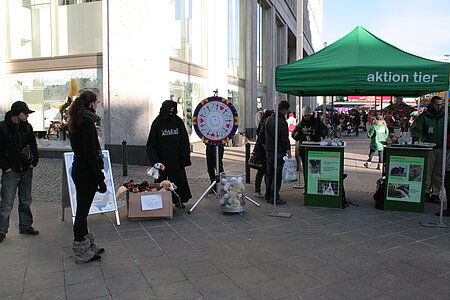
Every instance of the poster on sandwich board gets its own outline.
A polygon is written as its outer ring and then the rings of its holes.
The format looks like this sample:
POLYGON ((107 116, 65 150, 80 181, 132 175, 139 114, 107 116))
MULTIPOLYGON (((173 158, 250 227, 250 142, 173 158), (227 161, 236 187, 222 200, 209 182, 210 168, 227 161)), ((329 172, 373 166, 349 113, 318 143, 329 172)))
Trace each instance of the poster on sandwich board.
MULTIPOLYGON (((118 208, 115 191, 109 151, 107 150, 102 150, 104 166, 103 172, 105 176, 105 183, 107 187, 106 193, 102 194, 98 192, 95 194, 94 199, 89 211, 89 215, 110 212, 115 212, 117 224, 120 225, 120 221, 118 213, 118 208)), ((68 193, 71 207, 72 217, 75 218, 77 206, 76 195, 76 189, 71 175, 72 171, 72 166, 74 158, 74 152, 65 152, 64 157, 65 173, 66 171, 68 193)))

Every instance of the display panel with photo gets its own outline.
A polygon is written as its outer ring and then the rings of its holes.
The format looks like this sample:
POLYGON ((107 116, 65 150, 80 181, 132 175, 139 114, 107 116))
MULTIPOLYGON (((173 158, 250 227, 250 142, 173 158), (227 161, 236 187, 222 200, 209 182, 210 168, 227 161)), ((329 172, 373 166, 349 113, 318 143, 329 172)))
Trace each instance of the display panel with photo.
POLYGON ((406 177, 407 173, 407 166, 405 165, 391 165, 390 168, 390 176, 406 177))
POLYGON ((338 195, 339 183, 338 181, 322 180, 318 180, 318 194, 331 195, 338 195))
POLYGON ((389 183, 388 188, 388 197, 403 199, 409 199, 410 197, 410 185, 408 184, 393 183, 389 183))
POLYGON ((418 182, 422 181, 423 167, 422 165, 411 164, 410 166, 409 173, 409 181, 413 181, 418 182))
MULTIPOLYGON (((97 192, 94 197, 94 199, 89 211, 89 214, 95 214, 108 212, 117 211, 117 205, 115 193, 113 177, 109 154, 108 150, 102 150, 103 155, 104 167, 103 172, 105 176, 105 183, 107 187, 106 193, 102 194, 97 192)), ((71 176, 74 153, 72 152, 66 152, 64 154, 66 174, 67 176, 67 181, 72 212, 72 216, 76 216, 76 209, 77 205, 76 198, 76 192, 75 185, 71 176)))
POLYGON ((309 173, 314 174, 320 174, 321 168, 321 160, 311 159, 309 161, 309 173))

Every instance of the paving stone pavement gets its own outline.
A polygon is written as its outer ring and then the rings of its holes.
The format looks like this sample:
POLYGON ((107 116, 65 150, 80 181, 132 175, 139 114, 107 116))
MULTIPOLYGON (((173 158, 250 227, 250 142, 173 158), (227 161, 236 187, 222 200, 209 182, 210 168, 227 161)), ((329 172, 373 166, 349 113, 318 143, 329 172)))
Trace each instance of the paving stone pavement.
MULTIPOLYGON (((348 200, 357 205, 342 209, 304 207, 301 190, 293 189, 293 184, 283 184, 281 195, 289 204, 277 207, 280 212, 292 212, 292 218, 275 218, 267 216, 274 207, 263 202, 260 208, 247 202, 247 211, 242 215, 222 215, 217 198, 210 196, 203 200, 191 214, 176 209, 172 220, 131 221, 127 219, 123 196, 119 199, 121 226, 116 226, 114 213, 89 216, 90 228, 96 235, 99 245, 107 249, 100 262, 79 265, 73 264, 71 251, 72 233, 69 208, 65 210, 65 222, 61 222, 61 183, 62 161, 57 159, 42 159, 35 171, 33 187, 35 226, 42 233, 37 237, 18 235, 17 204, 11 216, 10 231, 0 247, 0 299, 260 299, 450 299, 450 229, 422 228, 420 221, 437 221, 433 214, 439 209, 437 205, 427 203, 424 214, 375 210, 372 198, 379 171, 362 167, 368 151, 368 140, 362 135, 358 137, 345 137, 348 143, 345 153, 345 170, 349 175, 345 183, 348 200)), ((193 166, 188 168, 188 176, 194 197, 187 205, 188 210, 208 186, 203 145, 196 145, 192 156, 193 166)), ((245 148, 226 148, 224 163, 226 171, 243 171, 245 148)), ((131 179, 138 181, 145 179, 145 166, 128 166, 129 176, 122 176, 122 166, 114 163, 113 170, 116 187, 131 179)), ((252 172, 252 183, 247 185, 247 193, 252 197, 254 172, 252 172)))

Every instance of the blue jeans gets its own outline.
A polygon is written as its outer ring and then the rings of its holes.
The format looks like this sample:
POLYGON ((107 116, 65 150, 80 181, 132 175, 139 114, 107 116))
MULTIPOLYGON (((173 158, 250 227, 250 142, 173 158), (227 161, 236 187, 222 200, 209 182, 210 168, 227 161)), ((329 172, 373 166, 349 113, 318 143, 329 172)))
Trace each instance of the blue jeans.
POLYGON ((19 230, 25 230, 31 227, 33 220, 32 213, 30 207, 32 200, 31 191, 32 193, 32 181, 33 169, 30 168, 23 172, 12 170, 2 174, 1 184, 0 215, 0 233, 5 235, 8 231, 10 214, 13 207, 14 199, 18 189, 19 204, 18 208, 19 218, 19 230))

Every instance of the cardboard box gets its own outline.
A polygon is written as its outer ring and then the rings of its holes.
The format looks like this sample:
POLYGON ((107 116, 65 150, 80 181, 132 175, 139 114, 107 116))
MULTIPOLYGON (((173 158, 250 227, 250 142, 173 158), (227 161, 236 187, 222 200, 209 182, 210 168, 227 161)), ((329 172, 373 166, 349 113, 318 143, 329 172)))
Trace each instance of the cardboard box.
POLYGON ((173 218, 173 209, 172 196, 171 192, 167 191, 159 191, 157 192, 147 192, 135 193, 127 192, 127 197, 128 217, 132 220, 136 220, 162 218, 173 218))

